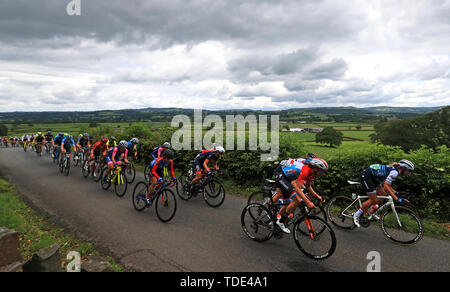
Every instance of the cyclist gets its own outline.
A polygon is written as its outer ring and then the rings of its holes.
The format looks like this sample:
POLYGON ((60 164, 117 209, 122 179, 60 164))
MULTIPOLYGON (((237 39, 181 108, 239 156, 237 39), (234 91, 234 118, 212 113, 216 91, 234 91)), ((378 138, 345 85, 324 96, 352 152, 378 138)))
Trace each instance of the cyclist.
POLYGON ((50 150, 53 145, 53 139, 54 137, 51 131, 50 130, 45 134, 45 137, 46 145, 47 143, 50 150))
POLYGON ((215 146, 215 148, 210 150, 203 151, 197 155, 194 161, 194 166, 196 174, 195 178, 188 184, 190 188, 198 181, 203 177, 203 173, 209 173, 210 169, 208 166, 208 162, 212 162, 212 166, 217 170, 219 170, 218 161, 222 156, 225 152, 225 149, 221 146, 215 146))
POLYGON ((132 138, 130 142, 128 142, 127 151, 128 149, 128 157, 131 157, 133 154, 134 159, 137 160, 138 156, 138 145, 139 141, 138 138, 132 138))
POLYGON ((379 203, 377 196, 385 196, 388 194, 400 203, 409 201, 405 199, 398 198, 397 193, 391 186, 392 182, 400 175, 405 176, 411 174, 414 170, 414 165, 410 160, 402 159, 397 163, 393 163, 389 165, 374 164, 365 169, 361 174, 360 180, 366 191, 367 195, 369 198, 353 216, 354 224, 358 227, 360 227, 359 220, 361 215, 367 212, 372 205, 379 203))
POLYGON ((76 149, 76 144, 74 140, 73 139, 72 135, 69 134, 65 136, 61 143, 61 154, 62 152, 61 160, 64 158, 67 152, 69 153, 69 160, 72 148, 75 153, 76 149))
POLYGON ((122 164, 121 160, 124 159, 124 163, 128 164, 129 162, 127 158, 128 154, 127 145, 128 145, 127 141, 120 141, 119 145, 111 149, 109 149, 106 155, 106 160, 108 167, 108 174, 107 178, 109 179, 116 165, 120 165, 122 164))
POLYGON ((26 134, 25 133, 21 140, 22 141, 22 145, 25 149, 28 145, 27 145, 29 141, 29 136, 26 134))
POLYGON ((276 197, 291 200, 290 204, 281 208, 277 215, 277 224, 283 232, 290 233, 290 231, 284 224, 289 217, 292 218, 292 214, 299 205, 302 199, 306 203, 309 209, 314 209, 316 207, 305 194, 303 190, 306 188, 309 194, 319 197, 319 195, 313 190, 312 186, 315 178, 320 176, 328 171, 328 165, 324 159, 315 158, 303 165, 295 165, 283 167, 277 170, 275 177, 276 177, 277 193, 276 197))
MULTIPOLYGON (((90 157, 87 162, 86 167, 89 167, 91 161, 96 160, 102 155, 102 157, 105 157, 108 149, 107 148, 108 137, 104 137, 98 142, 93 145, 91 151, 90 157)), ((93 175, 96 176, 95 172, 94 171, 93 175)))
POLYGON ((152 168, 150 174, 150 180, 151 184, 150 184, 146 198, 147 204, 151 206, 151 201, 150 199, 158 182, 161 182, 164 176, 164 169, 170 166, 170 170, 172 177, 171 182, 176 180, 173 168, 173 160, 174 154, 171 150, 167 149, 163 153, 162 157, 157 158, 152 164, 152 168))
POLYGON ((113 136, 112 135, 109 139, 109 141, 107 143, 108 150, 112 149, 116 147, 117 147, 117 145, 116 138, 113 136))
POLYGON ((38 132, 36 138, 35 136, 36 146, 36 150, 42 151, 42 146, 45 139, 44 135, 40 132, 38 132))
POLYGON ((32 147, 34 147, 34 143, 35 135, 33 134, 29 135, 28 137, 29 145, 30 143, 32 147))
POLYGON ((64 133, 61 132, 55 137, 53 143, 54 141, 54 158, 59 158, 59 154, 62 142, 65 136, 64 133))
POLYGON ((153 149, 151 154, 154 160, 153 159, 152 163, 158 158, 162 157, 162 155, 165 150, 170 148, 171 146, 169 142, 164 142, 162 146, 158 146, 153 149))
POLYGON ((89 138, 90 138, 89 134, 87 133, 83 133, 85 134, 79 134, 81 135, 78 140, 76 145, 78 150, 79 151, 81 152, 86 147, 90 148, 91 146, 89 138))

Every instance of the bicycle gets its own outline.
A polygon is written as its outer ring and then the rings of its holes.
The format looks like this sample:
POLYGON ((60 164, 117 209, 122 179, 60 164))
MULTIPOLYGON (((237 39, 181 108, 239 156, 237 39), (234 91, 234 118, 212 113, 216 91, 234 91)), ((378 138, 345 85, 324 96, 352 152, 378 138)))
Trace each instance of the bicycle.
POLYGON ((70 162, 71 154, 66 153, 61 159, 60 164, 59 162, 59 167, 60 173, 64 173, 66 177, 67 175, 68 177, 70 170, 71 164, 70 162))
MULTIPOLYGON (((330 225, 323 219, 311 214, 311 210, 307 208, 306 204, 302 201, 299 206, 299 211, 292 219, 288 220, 284 223, 286 227, 293 225, 293 238, 298 249, 306 256, 315 260, 323 260, 332 256, 336 248, 336 237, 334 232, 330 225)), ((251 239, 257 242, 264 242, 269 240, 273 237, 280 239, 283 237, 284 233, 276 223, 276 214, 278 213, 271 210, 259 203, 251 203, 244 208, 241 214, 241 225, 245 234, 251 239)), ((283 203, 282 206, 288 205, 283 203)))
MULTIPOLYGON (((399 245, 414 245, 423 238, 423 224, 420 218, 415 211, 404 206, 396 206, 393 197, 389 196, 378 196, 377 199, 388 200, 373 213, 360 215, 360 225, 365 228, 369 227, 372 221, 380 221, 380 227, 385 237, 390 240, 399 245)), ((342 229, 351 230, 356 227, 353 220, 353 215, 357 210, 361 208, 362 204, 361 200, 369 198, 366 196, 360 196, 354 193, 351 198, 346 196, 337 196, 331 199, 327 209, 327 213, 330 220, 334 225, 342 229)), ((347 181, 352 185, 362 185, 359 182, 347 181)), ((406 195, 402 194, 398 197, 403 197, 406 195)))
POLYGON ((194 172, 193 167, 191 167, 177 178, 176 189, 178 196, 183 200, 188 200, 196 196, 201 192, 204 199, 207 204, 211 207, 215 208, 219 207, 223 204, 226 195, 225 190, 221 181, 217 177, 218 174, 222 174, 222 172, 214 170, 211 171, 205 175, 194 185, 190 185, 190 183, 195 176, 194 172))
MULTIPOLYGON (((264 205, 270 209, 273 209, 275 213, 281 209, 280 204, 274 204, 272 201, 273 196, 277 195, 277 188, 275 184, 276 182, 275 180, 267 179, 265 181, 266 183, 260 190, 255 192, 250 195, 248 199, 247 204, 248 205, 252 203, 260 203, 264 205)), ((317 198, 306 193, 305 194, 308 198, 317 208, 312 210, 311 209, 312 214, 322 218, 327 222, 327 217, 325 209, 322 202, 317 198)), ((290 202, 291 200, 286 200, 280 200, 290 202)), ((298 212, 298 207, 294 212, 298 212)))
POLYGON ((123 197, 126 193, 128 185, 124 172, 123 167, 119 165, 118 165, 113 168, 112 177, 109 172, 109 168, 103 168, 102 174, 101 176, 102 180, 101 181, 101 185, 104 190, 108 190, 110 188, 111 184, 114 184, 115 190, 115 194, 119 197, 123 197))
POLYGON ((42 157, 42 143, 37 143, 35 147, 37 156, 42 157))
POLYGON ((89 163, 88 164, 88 160, 85 161, 82 167, 82 173, 85 178, 87 178, 90 174, 93 177, 95 182, 97 182, 101 179, 102 175, 102 171, 106 164, 105 159, 101 159, 102 162, 99 162, 100 158, 95 159, 89 163))
MULTIPOLYGON (((148 204, 146 198, 148 191, 148 186, 147 182, 143 181, 139 182, 135 187, 133 192, 132 201, 133 205, 136 210, 140 212, 147 208, 151 207, 156 200, 155 209, 156 213, 159 220, 165 223, 170 221, 174 218, 177 208, 177 201, 173 191, 167 187, 166 179, 164 179, 160 182, 159 182, 155 188, 153 195, 151 195, 150 200, 150 204, 148 204)), ((170 186, 173 185, 174 181, 170 186)))

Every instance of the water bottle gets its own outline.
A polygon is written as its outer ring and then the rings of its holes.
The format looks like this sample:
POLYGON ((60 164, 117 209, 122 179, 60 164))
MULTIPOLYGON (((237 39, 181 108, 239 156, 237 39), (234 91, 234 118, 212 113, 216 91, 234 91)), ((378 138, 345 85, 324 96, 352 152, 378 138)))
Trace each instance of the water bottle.
POLYGON ((376 205, 372 205, 369 210, 369 214, 371 215, 372 214, 378 210, 379 206, 378 204, 374 204, 376 205))

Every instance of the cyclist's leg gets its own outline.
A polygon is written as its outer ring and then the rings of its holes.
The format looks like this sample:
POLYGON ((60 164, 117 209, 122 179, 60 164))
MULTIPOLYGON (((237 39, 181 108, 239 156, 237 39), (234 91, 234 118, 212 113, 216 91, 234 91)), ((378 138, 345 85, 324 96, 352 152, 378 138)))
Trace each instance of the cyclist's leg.
POLYGON ((150 199, 151 195, 152 195, 157 184, 157 178, 153 175, 151 175, 150 179, 150 183, 147 194, 146 199, 150 199))

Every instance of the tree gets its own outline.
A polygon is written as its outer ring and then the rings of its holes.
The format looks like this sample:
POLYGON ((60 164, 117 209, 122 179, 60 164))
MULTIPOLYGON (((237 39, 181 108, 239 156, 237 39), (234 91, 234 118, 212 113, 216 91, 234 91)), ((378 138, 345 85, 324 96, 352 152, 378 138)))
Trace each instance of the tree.
POLYGON ((8 134, 8 129, 6 125, 0 124, 0 136, 7 136, 8 134))
POLYGON ((343 133, 334 129, 331 127, 326 127, 323 131, 316 134, 316 143, 330 144, 330 147, 342 145, 343 136, 343 133))
POLYGON ((358 124, 356 127, 356 130, 359 131, 361 130, 362 126, 358 124))

